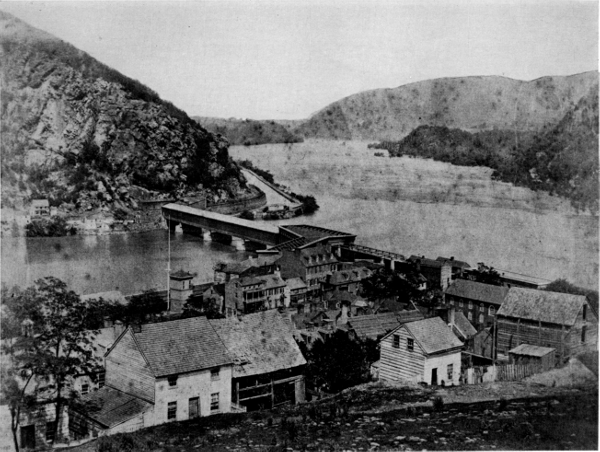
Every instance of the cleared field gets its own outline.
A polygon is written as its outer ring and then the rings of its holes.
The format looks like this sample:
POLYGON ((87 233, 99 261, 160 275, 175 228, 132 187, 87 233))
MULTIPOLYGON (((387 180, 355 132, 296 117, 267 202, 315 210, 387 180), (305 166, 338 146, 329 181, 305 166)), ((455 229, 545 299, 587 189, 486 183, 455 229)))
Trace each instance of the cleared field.
POLYGON ((356 233, 360 243, 384 248, 406 254, 445 255, 467 260, 473 266, 480 260, 499 268, 551 279, 562 277, 585 287, 596 287, 598 279, 598 217, 577 214, 566 200, 490 179, 491 169, 477 167, 462 167, 422 159, 376 157, 366 142, 346 141, 309 140, 305 143, 230 147, 230 153, 235 158, 250 159, 254 164, 273 173, 278 181, 297 192, 316 196, 321 208, 314 216, 295 219, 299 223, 312 223, 356 233))

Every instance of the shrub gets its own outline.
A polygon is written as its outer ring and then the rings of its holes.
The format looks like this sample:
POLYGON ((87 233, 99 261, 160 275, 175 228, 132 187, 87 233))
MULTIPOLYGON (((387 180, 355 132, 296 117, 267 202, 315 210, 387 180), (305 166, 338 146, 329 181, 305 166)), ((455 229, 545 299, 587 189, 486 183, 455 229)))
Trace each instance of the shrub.
POLYGON ((444 402, 442 397, 438 396, 433 399, 433 406, 434 410, 438 412, 442 410, 444 406, 444 402))

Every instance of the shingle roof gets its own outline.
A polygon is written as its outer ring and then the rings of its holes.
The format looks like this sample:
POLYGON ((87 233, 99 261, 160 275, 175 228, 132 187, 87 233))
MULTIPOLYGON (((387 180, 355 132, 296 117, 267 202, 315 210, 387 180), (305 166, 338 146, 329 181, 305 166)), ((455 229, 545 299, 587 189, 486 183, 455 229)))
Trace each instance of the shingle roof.
POLYGON ((463 344, 455 335, 439 316, 418 321, 408 323, 403 325, 418 343, 426 354, 431 354, 463 346, 463 344))
POLYGON ((574 324, 578 314, 582 307, 587 301, 585 296, 531 289, 525 288, 514 287, 509 289, 508 294, 498 312, 498 316, 504 316, 531 320, 562 325, 572 326, 574 324))
POLYGON ((393 313, 395 312, 369 315, 361 315, 348 318, 349 329, 353 329, 358 337, 375 339, 398 327, 400 324, 417 320, 423 318, 422 314, 418 311, 402 311, 404 312, 393 313))
POLYGON ((445 294, 465 298, 476 301, 480 301, 497 305, 501 305, 505 299, 509 289, 508 287, 487 284, 469 280, 462 279, 458 279, 446 289, 445 294))
POLYGON ((464 315, 461 311, 457 311, 454 316, 454 320, 455 326, 465 338, 473 337, 477 332, 477 331, 470 322, 464 315))
POLYGON ((526 344, 522 344, 510 350, 509 349, 509 354, 513 354, 531 356, 541 357, 551 353, 555 352, 555 348, 544 347, 526 344))
POLYGON ((232 360, 225 346, 206 317, 195 317, 191 318, 152 324, 143 324, 141 333, 133 333, 136 341, 147 360, 155 376, 162 376, 190 372, 230 364, 232 360))
POLYGON ((138 415, 152 407, 150 403, 138 398, 107 386, 82 397, 82 402, 93 402, 100 410, 89 410, 85 415, 90 418, 109 428, 114 427, 138 415))
POLYGON ((233 378, 235 378, 272 372, 304 365, 306 362, 293 336, 292 326, 275 309, 246 315, 240 318, 216 319, 210 321, 217 333, 221 338, 234 360, 233 378))
POLYGON ((442 262, 446 262, 449 263, 452 267, 466 269, 471 268, 471 266, 466 262, 453 259, 447 258, 440 256, 435 260, 442 262))
POLYGON ((307 286, 304 281, 301 278, 298 277, 294 278, 290 278, 286 280, 287 285, 290 290, 303 289, 307 288, 307 286))

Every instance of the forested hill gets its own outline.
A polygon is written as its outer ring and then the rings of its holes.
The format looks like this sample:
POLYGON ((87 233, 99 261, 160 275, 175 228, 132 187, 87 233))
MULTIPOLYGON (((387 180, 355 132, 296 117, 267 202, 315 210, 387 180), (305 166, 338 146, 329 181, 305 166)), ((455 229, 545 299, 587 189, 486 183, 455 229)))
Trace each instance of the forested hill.
POLYGON ((547 125, 556 125, 593 87, 598 85, 598 72, 594 71, 570 76, 550 76, 531 81, 521 81, 498 76, 446 78, 417 82, 390 89, 377 89, 352 95, 329 105, 313 115, 296 128, 295 132, 307 138, 311 137, 336 139, 400 140, 416 128, 424 125, 462 129, 473 132, 496 129, 526 131, 538 131, 547 125))
POLYGON ((221 199, 235 197, 246 190, 244 178, 229 157, 227 142, 208 132, 175 106, 163 100, 148 87, 119 73, 58 38, 30 26, 9 14, 0 12, 0 78, 2 89, 1 119, 2 123, 2 206, 25 207, 31 198, 48 197, 52 205, 74 212, 94 210, 135 209, 140 196, 149 196, 148 190, 168 194, 192 193, 202 186, 211 190, 215 197, 221 199))
POLYGON ((598 85, 595 85, 571 108, 563 116, 557 124, 548 126, 537 132, 525 132, 498 130, 473 133, 445 127, 423 126, 417 128, 401 141, 389 141, 370 146, 387 149, 391 156, 409 155, 440 160, 459 165, 476 166, 486 166, 494 169, 493 178, 538 190, 544 190, 570 199, 575 207, 598 213, 599 173, 598 151, 599 147, 598 128, 598 85))
POLYGON ((255 145, 273 143, 293 143, 302 142, 303 138, 291 132, 287 128, 275 121, 269 120, 261 120, 239 119, 232 118, 228 119, 208 117, 193 117, 198 123, 214 134, 220 134, 226 138, 233 145, 255 145))

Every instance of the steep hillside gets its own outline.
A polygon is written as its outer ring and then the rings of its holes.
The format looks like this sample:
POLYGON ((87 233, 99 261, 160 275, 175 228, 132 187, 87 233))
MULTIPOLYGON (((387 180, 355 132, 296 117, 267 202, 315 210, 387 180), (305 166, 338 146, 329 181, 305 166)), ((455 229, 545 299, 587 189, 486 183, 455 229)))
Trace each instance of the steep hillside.
POLYGON ((235 197, 246 192, 244 179, 228 154, 228 142, 208 132, 171 104, 162 100, 152 90, 106 66, 74 47, 44 32, 37 30, 8 14, 0 12, 0 81, 2 89, 1 119, 2 123, 2 206, 26 207, 31 198, 48 197, 52 205, 76 213, 101 209, 105 211, 135 209, 141 197, 163 194, 179 196, 197 191, 201 184, 220 200, 235 197))
POLYGON ((471 133, 461 130, 444 127, 420 126, 399 142, 389 141, 370 146, 389 150, 391 156, 409 155, 445 161, 458 165, 475 166, 486 166, 495 169, 493 177, 514 184, 547 191, 570 199, 576 208, 598 211, 598 145, 598 85, 591 87, 575 106, 569 109, 557 125, 548 125, 538 132, 526 132, 499 130, 471 133))
POLYGON ((207 117, 193 117, 199 124, 214 134, 220 134, 226 138, 232 145, 255 145, 273 143, 294 143, 303 141, 303 139, 289 131, 287 128, 275 121, 263 120, 237 119, 233 118, 227 119, 207 117))
POLYGON ((524 131, 537 130, 548 124, 556 124, 594 86, 598 86, 598 72, 589 72, 566 77, 545 77, 531 81, 522 81, 496 76, 481 77, 447 78, 417 82, 390 89, 379 89, 355 94, 329 105, 312 116, 297 128, 296 132, 306 137, 337 139, 364 139, 395 140, 401 139, 417 127, 425 125, 455 128, 472 131, 499 129, 524 131))

